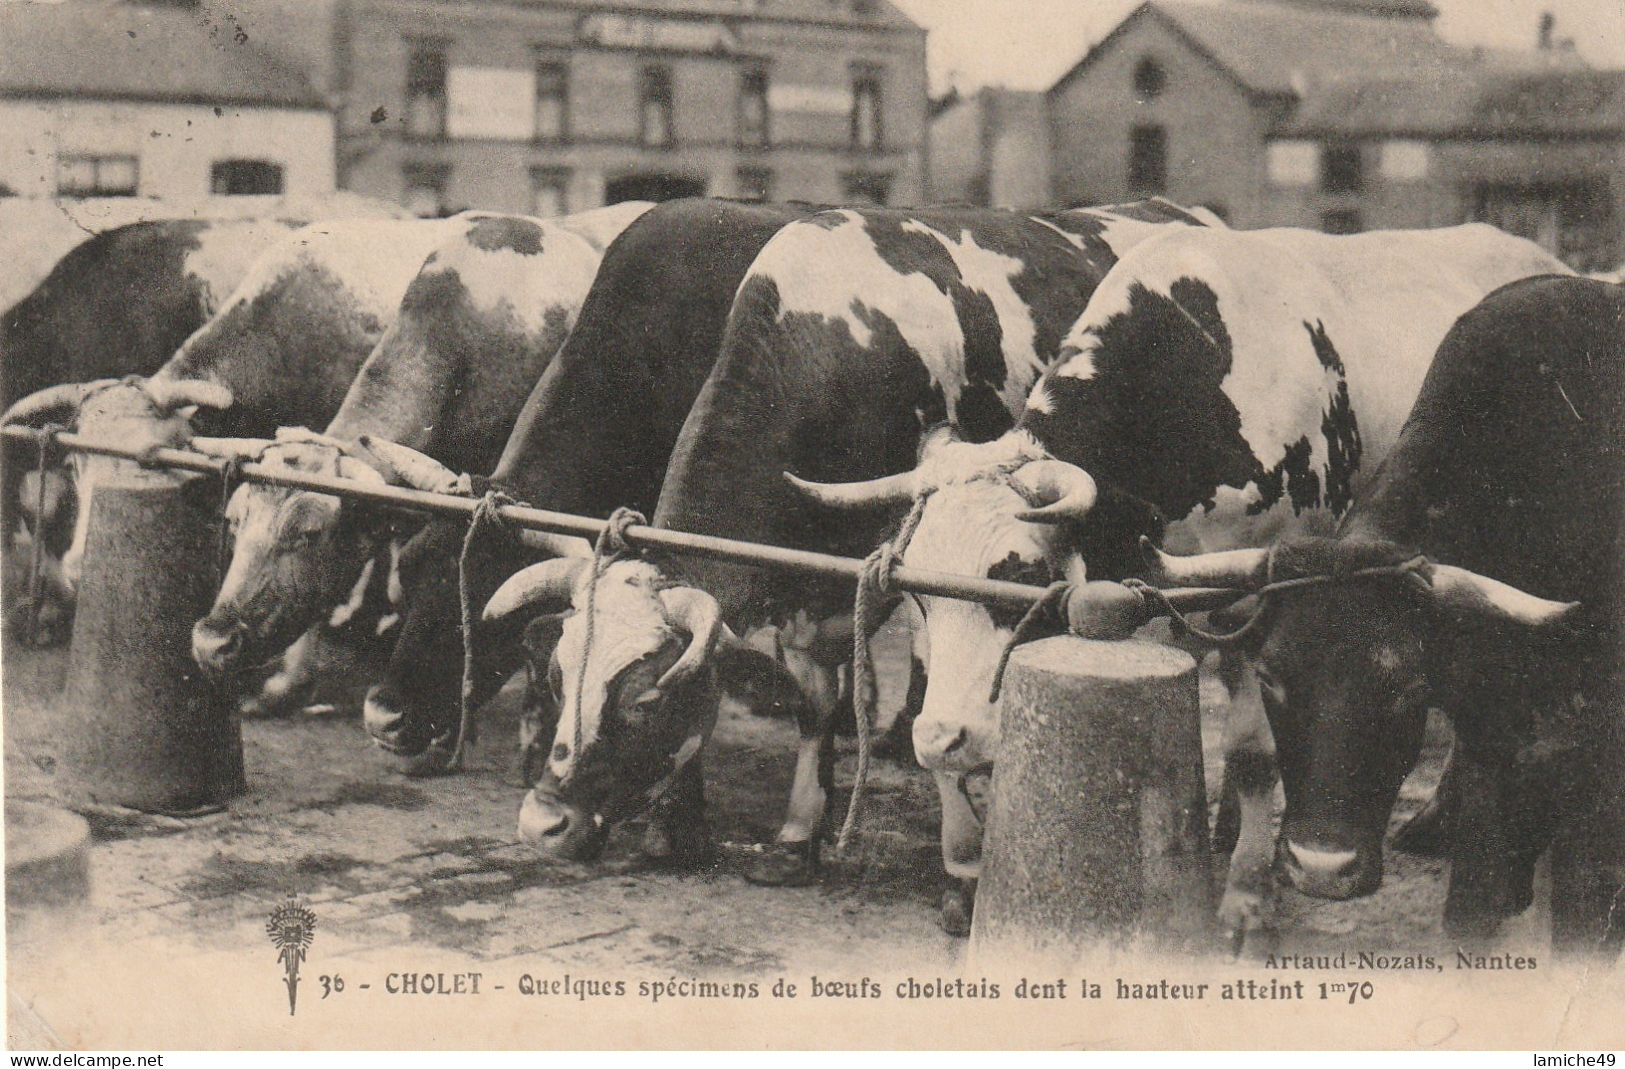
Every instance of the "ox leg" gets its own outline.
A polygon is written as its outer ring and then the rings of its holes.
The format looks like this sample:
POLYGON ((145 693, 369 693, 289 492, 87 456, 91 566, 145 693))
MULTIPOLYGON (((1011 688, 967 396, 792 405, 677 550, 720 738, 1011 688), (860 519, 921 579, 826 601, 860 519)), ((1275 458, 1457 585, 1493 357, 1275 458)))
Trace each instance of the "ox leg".
POLYGON ((813 881, 819 861, 819 840, 823 832, 832 793, 830 789, 833 753, 830 737, 839 703, 837 672, 814 657, 810 643, 790 643, 781 635, 780 654, 788 671, 797 681, 809 700, 798 713, 799 743, 787 815, 775 841, 744 872, 749 881, 768 885, 799 886, 813 881))
POLYGON ((670 791, 653 806, 643 841, 643 852, 653 860, 676 867, 692 867, 702 865, 714 858, 714 852, 706 818, 701 757, 696 757, 682 770, 670 791))
POLYGON ((947 934, 964 937, 970 933, 975 896, 982 865, 983 823, 971 804, 966 790, 965 777, 949 773, 937 772, 932 774, 938 789, 942 815, 941 832, 941 850, 946 881, 939 908, 939 925, 947 934))
POLYGON ((317 630, 313 629, 306 632, 288 648, 278 660, 275 669, 259 686, 256 692, 242 697, 238 705, 239 715, 245 719, 266 719, 287 717, 297 711, 314 689, 319 663, 317 630))
POLYGON ((1439 781, 1433 793, 1420 809, 1394 833, 1392 844, 1395 849, 1422 856, 1441 857, 1447 852, 1450 813, 1454 805, 1455 786, 1454 782, 1455 746, 1453 739, 1439 781))
POLYGON ((1237 830, 1218 916, 1221 931, 1233 953, 1241 954, 1249 941, 1273 929, 1277 894, 1273 868, 1275 849, 1274 796, 1278 775, 1272 735, 1263 706, 1256 673, 1241 653, 1228 650, 1221 652, 1220 673, 1229 695, 1225 724, 1225 780, 1237 799, 1237 830))
POLYGON ((1456 755, 1457 787, 1461 802, 1456 813, 1456 833, 1452 840, 1451 864, 1444 916, 1445 934, 1473 945, 1485 941, 1495 935, 1503 918, 1516 912, 1511 893, 1513 844, 1509 837, 1502 793, 1508 782, 1509 763, 1462 740, 1456 755))

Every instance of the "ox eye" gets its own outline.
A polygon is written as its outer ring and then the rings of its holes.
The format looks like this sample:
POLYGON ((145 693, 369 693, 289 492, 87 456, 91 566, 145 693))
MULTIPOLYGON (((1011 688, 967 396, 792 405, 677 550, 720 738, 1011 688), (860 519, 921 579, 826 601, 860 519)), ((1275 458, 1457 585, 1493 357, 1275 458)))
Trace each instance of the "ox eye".
POLYGON ((1261 693, 1266 700, 1274 705, 1283 707, 1287 705, 1287 691, 1274 674, 1260 664, 1255 669, 1261 693))
POLYGON ((547 675, 548 684, 556 700, 563 700, 563 681, 562 670, 555 660, 550 664, 547 675))

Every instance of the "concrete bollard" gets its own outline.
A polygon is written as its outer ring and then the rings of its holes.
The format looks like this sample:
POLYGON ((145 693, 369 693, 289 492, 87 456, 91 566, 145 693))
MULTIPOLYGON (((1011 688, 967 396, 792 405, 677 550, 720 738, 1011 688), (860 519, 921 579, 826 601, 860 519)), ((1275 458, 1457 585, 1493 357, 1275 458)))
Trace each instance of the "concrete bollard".
POLYGON ((1010 660, 1003 688, 999 746, 969 953, 976 968, 1016 962, 1067 968, 1095 949, 1132 942, 1168 949, 1193 949, 1203 942, 1212 912, 1205 789, 1203 780, 1196 664, 1186 652, 1141 640, 1093 641, 1063 635, 1019 647, 1010 660))
POLYGON ((211 607, 215 578, 217 485, 210 479, 133 469, 99 486, 94 496, 65 686, 56 709, 64 783, 73 798, 155 812, 183 814, 214 810, 245 788, 240 728, 230 697, 203 677, 190 655, 190 626, 211 607))

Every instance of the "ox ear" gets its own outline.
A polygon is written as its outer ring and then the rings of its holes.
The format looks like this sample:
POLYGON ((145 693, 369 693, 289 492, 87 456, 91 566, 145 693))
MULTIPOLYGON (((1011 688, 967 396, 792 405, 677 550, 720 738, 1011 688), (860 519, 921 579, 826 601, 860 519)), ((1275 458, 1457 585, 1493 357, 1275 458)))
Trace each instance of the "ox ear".
POLYGON ((1463 568, 1445 565, 1432 565, 1430 580, 1434 605, 1460 616, 1507 622, 1541 630, 1559 627, 1572 622, 1582 603, 1549 600, 1530 594, 1510 585, 1463 568))
POLYGON ((714 657, 719 688, 724 696, 745 706, 753 715, 804 723, 810 720, 806 697, 800 685, 784 665, 772 656, 745 644, 724 627, 724 637, 719 641, 714 657))
POLYGON ((273 440, 260 438, 218 438, 199 436, 193 436, 187 444, 191 450, 224 459, 258 459, 265 450, 274 444, 273 440))
POLYGON ((466 495, 469 491, 466 480, 461 476, 436 460, 412 448, 373 435, 361 434, 358 439, 360 447, 379 461, 379 469, 389 483, 429 492, 466 495))
POLYGON ((575 585, 584 570, 590 567, 590 561, 579 558, 555 558, 525 568, 505 581, 486 605, 483 614, 483 620, 490 623, 508 620, 522 614, 526 618, 539 614, 561 612, 571 605, 575 585))

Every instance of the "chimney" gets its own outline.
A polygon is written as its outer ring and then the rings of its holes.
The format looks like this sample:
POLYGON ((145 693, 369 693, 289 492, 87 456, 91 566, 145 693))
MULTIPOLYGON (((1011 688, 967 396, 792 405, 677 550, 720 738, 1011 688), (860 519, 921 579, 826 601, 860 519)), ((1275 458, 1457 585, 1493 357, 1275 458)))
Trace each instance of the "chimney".
POLYGON ((1552 50, 1553 44, 1553 37, 1556 19, 1550 10, 1542 12, 1539 20, 1538 39, 1538 49, 1544 52, 1552 50))

